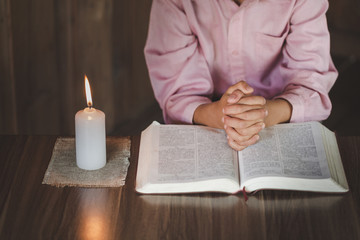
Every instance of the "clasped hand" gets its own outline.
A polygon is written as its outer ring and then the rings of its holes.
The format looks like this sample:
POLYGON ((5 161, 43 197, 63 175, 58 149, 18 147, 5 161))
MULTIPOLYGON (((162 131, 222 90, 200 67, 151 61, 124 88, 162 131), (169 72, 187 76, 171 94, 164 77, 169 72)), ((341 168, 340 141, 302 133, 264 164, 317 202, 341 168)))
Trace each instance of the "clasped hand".
POLYGON ((223 113, 222 122, 228 138, 228 143, 234 150, 240 151, 249 146, 255 143, 259 140, 259 133, 265 126, 265 117, 269 114, 265 107, 266 101, 264 97, 252 95, 253 89, 244 81, 240 81, 240 82, 230 87, 222 97, 219 102, 223 109, 222 108, 223 113))

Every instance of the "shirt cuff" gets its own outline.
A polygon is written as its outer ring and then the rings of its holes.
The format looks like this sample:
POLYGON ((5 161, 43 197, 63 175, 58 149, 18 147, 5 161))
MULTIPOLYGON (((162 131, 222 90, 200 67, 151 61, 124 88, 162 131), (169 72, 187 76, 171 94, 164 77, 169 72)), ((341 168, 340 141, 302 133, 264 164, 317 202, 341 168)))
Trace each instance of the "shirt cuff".
POLYGON ((190 124, 194 124, 193 122, 193 118, 195 110, 201 105, 204 104, 211 103, 211 100, 205 97, 199 99, 195 102, 193 102, 187 106, 187 107, 184 112, 185 119, 184 120, 185 122, 190 124))
POLYGON ((274 97, 274 99, 284 99, 289 102, 292 106, 292 112, 290 120, 290 123, 300 122, 304 122, 305 117, 304 119, 305 114, 304 113, 304 104, 301 97, 295 94, 290 93, 286 93, 288 94, 285 94, 274 97))
POLYGON ((194 113, 198 106, 202 105, 203 104, 211 103, 211 101, 209 98, 201 96, 192 96, 182 100, 181 103, 177 103, 178 107, 177 105, 172 111, 168 109, 167 108, 168 112, 167 116, 164 116, 165 122, 169 124, 170 123, 172 123, 193 124, 193 117, 194 113))

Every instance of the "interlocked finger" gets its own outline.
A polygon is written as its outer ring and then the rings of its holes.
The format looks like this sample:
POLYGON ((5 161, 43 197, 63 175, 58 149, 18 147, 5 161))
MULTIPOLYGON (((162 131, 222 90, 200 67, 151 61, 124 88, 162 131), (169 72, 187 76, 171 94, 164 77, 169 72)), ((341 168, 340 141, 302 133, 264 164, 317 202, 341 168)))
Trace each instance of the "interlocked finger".
POLYGON ((227 116, 226 114, 223 119, 224 125, 226 125, 229 127, 235 128, 236 129, 240 129, 247 128, 257 123, 262 121, 262 119, 248 120, 244 120, 239 118, 227 116))
POLYGON ((266 103, 266 99, 263 97, 262 96, 250 95, 251 96, 246 96, 242 97, 238 103, 240 104, 255 105, 264 105, 266 103))
POLYGON ((229 87, 226 92, 229 94, 230 94, 237 89, 241 91, 246 94, 250 94, 254 91, 253 88, 248 85, 245 81, 239 81, 239 82, 229 87))
POLYGON ((237 132, 234 128, 230 127, 228 127, 226 126, 225 130, 228 137, 234 141, 238 143, 240 143, 248 141, 253 135, 242 135, 237 132))
POLYGON ((227 115, 234 115, 242 113, 248 111, 252 110, 261 109, 265 107, 262 105, 255 105, 237 104, 232 104, 230 105, 226 105, 223 110, 223 113, 227 115))
POLYGON ((255 144, 259 139, 259 135, 254 135, 249 139, 243 142, 238 142, 230 137, 229 135, 228 138, 228 142, 229 146, 238 151, 240 151, 251 145, 255 144))
POLYGON ((259 108, 257 109, 250 110, 237 114, 233 114, 227 116, 231 117, 236 118, 243 120, 252 121, 261 121, 268 115, 268 111, 264 108, 259 108))
POLYGON ((263 122, 259 122, 247 128, 239 129, 234 129, 239 135, 244 136, 252 136, 258 134, 261 130, 265 128, 265 123, 263 122))

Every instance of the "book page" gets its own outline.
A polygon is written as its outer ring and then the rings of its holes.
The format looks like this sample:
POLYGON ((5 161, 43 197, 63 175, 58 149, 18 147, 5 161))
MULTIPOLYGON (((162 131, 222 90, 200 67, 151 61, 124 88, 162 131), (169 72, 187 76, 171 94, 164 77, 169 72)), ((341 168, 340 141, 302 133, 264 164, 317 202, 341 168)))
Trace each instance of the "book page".
POLYGON ((239 183, 238 163, 237 154, 228 145, 224 131, 207 127, 186 125, 179 126, 175 125, 159 125, 156 132, 158 141, 158 160, 156 168, 157 172, 152 175, 157 177, 151 181, 160 182, 187 182, 204 180, 222 178, 229 178, 239 183))
POLYGON ((309 123, 281 124, 265 129, 260 132, 260 141, 254 145, 247 148, 239 153, 241 183, 251 178, 260 177, 277 176, 301 178, 320 179, 327 178, 330 176, 320 130, 318 124, 313 122, 309 123))

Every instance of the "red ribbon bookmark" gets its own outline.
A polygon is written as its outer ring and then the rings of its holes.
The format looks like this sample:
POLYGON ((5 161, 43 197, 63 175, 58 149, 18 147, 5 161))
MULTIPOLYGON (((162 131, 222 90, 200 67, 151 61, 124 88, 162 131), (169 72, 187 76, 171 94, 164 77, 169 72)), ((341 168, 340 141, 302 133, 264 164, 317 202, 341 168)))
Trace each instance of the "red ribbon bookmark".
POLYGON ((246 193, 245 186, 244 186, 242 191, 245 201, 245 203, 248 199, 248 197, 246 193))

